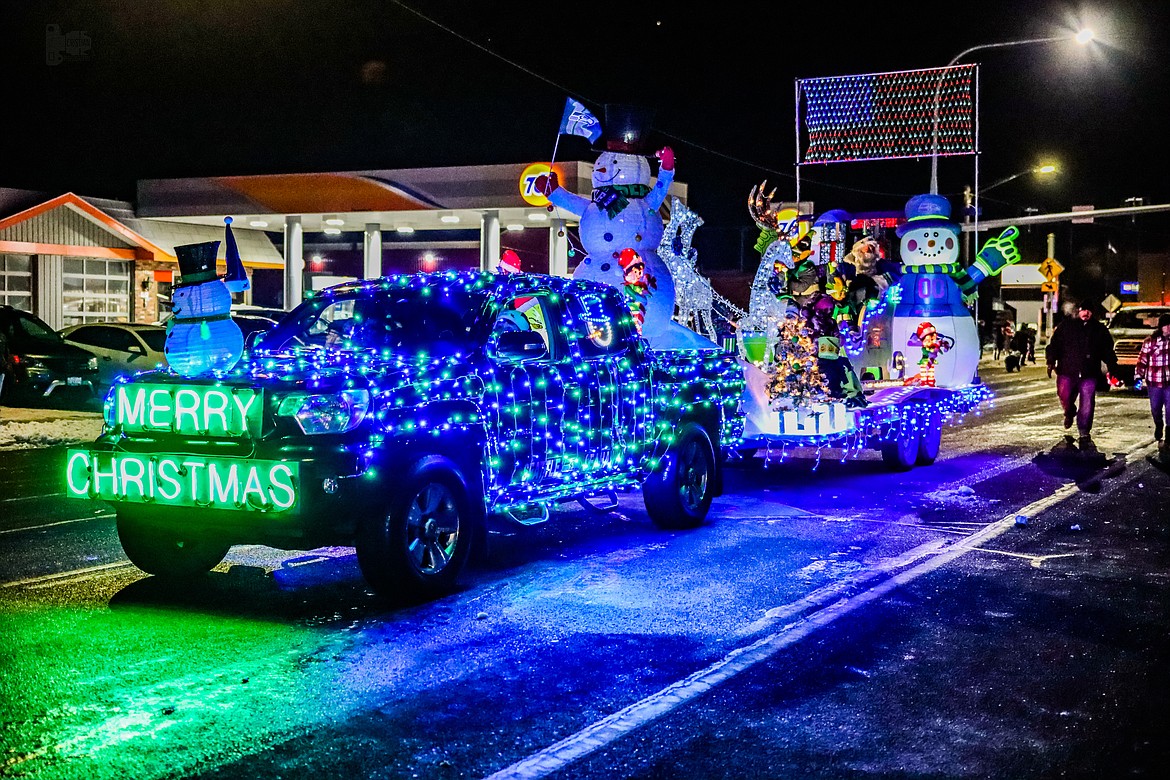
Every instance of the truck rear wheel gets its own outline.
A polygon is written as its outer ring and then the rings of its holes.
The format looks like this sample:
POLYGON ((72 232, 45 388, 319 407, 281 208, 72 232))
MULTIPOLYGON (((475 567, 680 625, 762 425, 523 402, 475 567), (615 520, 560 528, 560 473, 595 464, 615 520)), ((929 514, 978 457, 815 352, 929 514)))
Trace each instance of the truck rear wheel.
POLYGON ((175 529, 152 524, 144 521, 136 514, 125 510, 117 511, 117 531, 123 550, 131 562, 144 572, 161 577, 189 577, 207 572, 223 560, 231 546, 215 538, 182 533, 175 529))
POLYGON ((896 439, 881 445, 881 451, 883 462, 892 469, 896 471, 907 471, 913 468, 917 460, 919 448, 919 436, 913 426, 907 425, 902 425, 898 428, 896 439))
POLYGON ((452 463, 443 458, 431 457, 419 461, 404 481, 393 488, 393 496, 384 515, 367 519, 360 527, 356 548, 359 565, 367 582, 382 596, 412 600, 431 599, 453 591, 458 577, 469 558, 474 539, 478 534, 482 512, 476 512, 464 480, 452 463))
POLYGON ((716 461, 710 438, 702 427, 694 423, 687 423, 680 429, 675 441, 660 462, 658 467, 647 479, 643 486, 643 496, 648 515, 657 526, 667 529, 687 529, 696 527, 704 521, 714 495, 716 461))

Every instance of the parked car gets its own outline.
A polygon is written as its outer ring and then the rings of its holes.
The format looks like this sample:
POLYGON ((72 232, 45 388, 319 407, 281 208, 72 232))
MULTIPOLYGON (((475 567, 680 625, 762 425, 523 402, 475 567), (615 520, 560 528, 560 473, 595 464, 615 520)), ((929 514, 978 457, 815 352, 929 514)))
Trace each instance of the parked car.
POLYGON ((233 316, 248 316, 263 317, 278 323, 289 313, 285 310, 277 308, 240 304, 232 306, 231 312, 233 316))
POLYGON ((232 319, 240 328, 243 334, 245 340, 245 344, 250 344, 255 337, 253 334, 264 333, 274 329, 277 325, 277 321, 266 316, 262 316, 249 314, 237 314, 233 312, 232 319))
POLYGON ((65 341, 47 324, 31 313, 5 305, 0 307, 0 373, 4 377, 0 387, 5 403, 26 403, 41 400, 89 400, 96 394, 98 381, 98 361, 94 355, 65 341))
POLYGON ((98 357, 99 381, 103 388, 110 387, 118 376, 129 375, 167 365, 164 350, 166 328, 154 325, 117 322, 102 322, 79 324, 65 328, 60 333, 65 342, 81 348, 98 357))
POLYGON ((1124 306, 1113 314, 1108 323, 1109 331, 1113 338, 1118 361, 1117 378, 1130 387, 1134 381, 1134 372, 1143 340, 1156 330, 1159 317, 1170 312, 1170 306, 1165 305, 1136 303, 1124 306))
MULTIPOLYGON (((260 335, 277 327, 278 321, 267 316, 262 316, 250 310, 238 314, 234 308, 231 314, 231 319, 239 326, 244 338, 244 343, 249 346, 256 341, 260 335)), ((167 324, 172 317, 169 315, 159 323, 165 333, 167 324)))

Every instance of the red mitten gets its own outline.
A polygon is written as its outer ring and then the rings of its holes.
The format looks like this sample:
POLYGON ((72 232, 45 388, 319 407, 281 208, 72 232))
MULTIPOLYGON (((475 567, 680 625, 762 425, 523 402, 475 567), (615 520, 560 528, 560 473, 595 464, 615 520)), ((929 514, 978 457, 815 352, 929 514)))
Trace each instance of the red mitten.
POLYGON ((537 192, 546 197, 559 187, 559 181, 556 172, 554 171, 547 174, 542 174, 537 177, 535 181, 535 188, 537 192))
POLYGON ((655 154, 660 161, 660 166, 662 170, 670 171, 674 169, 675 161, 674 153, 671 147, 665 146, 655 154))

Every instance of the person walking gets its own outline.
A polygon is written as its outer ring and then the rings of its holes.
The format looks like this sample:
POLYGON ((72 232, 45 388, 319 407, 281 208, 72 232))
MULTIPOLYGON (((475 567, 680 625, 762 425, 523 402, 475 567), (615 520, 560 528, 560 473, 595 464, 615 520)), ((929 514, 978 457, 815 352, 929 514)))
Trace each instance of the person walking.
POLYGON ((1070 429, 1075 419, 1081 446, 1090 445, 1097 386, 1105 380, 1101 370, 1103 362, 1111 374, 1117 373, 1117 360, 1112 337, 1107 328, 1095 318, 1094 304, 1084 300, 1079 306, 1076 317, 1065 319, 1056 327, 1045 351, 1048 378, 1057 373, 1057 393, 1064 413, 1063 424, 1065 429, 1070 429))
POLYGON ((1005 321, 998 324, 995 331, 995 347, 993 355, 993 359, 998 361, 1006 349, 1010 348, 1010 341, 1013 335, 1013 330, 1011 324, 1005 321))
POLYGON ((1157 441, 1159 450, 1165 452, 1167 448, 1166 432, 1170 427, 1170 314, 1163 314, 1159 317, 1157 329, 1142 342, 1135 370, 1135 388, 1140 389, 1143 385, 1147 388, 1154 425, 1154 437, 1157 441))

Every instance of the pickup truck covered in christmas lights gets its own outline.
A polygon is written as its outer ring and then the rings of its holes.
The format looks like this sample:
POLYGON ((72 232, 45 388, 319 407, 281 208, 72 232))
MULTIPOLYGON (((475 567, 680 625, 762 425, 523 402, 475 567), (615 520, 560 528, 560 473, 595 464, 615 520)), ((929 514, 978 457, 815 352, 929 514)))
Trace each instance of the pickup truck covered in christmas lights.
POLYGON ((542 275, 444 272, 346 283, 326 290, 296 308, 275 329, 264 334, 236 366, 192 378, 164 370, 144 373, 114 385, 106 400, 104 433, 90 446, 68 451, 65 477, 69 495, 113 502, 122 545, 133 563, 148 573, 176 576, 204 572, 220 562, 232 544, 258 543, 288 549, 354 544, 365 579, 381 593, 427 597, 452 590, 460 571, 492 522, 535 523, 548 518, 548 505, 565 499, 614 506, 616 490, 642 487, 649 517, 662 528, 686 528, 700 524, 721 487, 722 454, 740 441, 743 374, 734 357, 717 350, 655 351, 639 336, 621 293, 606 285, 542 275))

